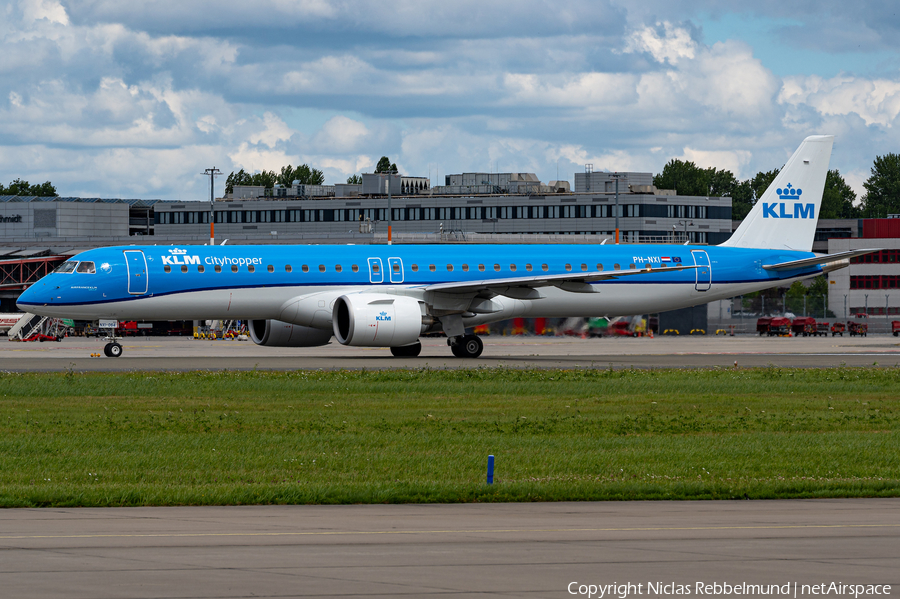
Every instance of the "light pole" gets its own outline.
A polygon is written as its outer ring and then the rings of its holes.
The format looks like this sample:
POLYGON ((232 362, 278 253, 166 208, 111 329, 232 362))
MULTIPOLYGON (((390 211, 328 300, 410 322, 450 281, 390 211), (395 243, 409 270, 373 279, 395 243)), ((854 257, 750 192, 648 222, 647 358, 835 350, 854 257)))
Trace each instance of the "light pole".
POLYGON ((215 167, 205 169, 204 173, 210 177, 210 244, 211 246, 215 244, 214 237, 214 181, 215 177, 223 174, 215 167))
POLYGON ((619 179, 624 175, 617 172, 610 174, 610 177, 615 179, 615 227, 615 243, 619 245, 619 219, 620 215, 619 194, 619 179))
MULTIPOLYGON (((685 241, 689 241, 687 230, 687 226, 694 226, 694 222, 686 220, 681 220, 677 221, 679 225, 683 226, 684 235, 685 241)), ((673 224, 673 230, 675 227, 673 224)))

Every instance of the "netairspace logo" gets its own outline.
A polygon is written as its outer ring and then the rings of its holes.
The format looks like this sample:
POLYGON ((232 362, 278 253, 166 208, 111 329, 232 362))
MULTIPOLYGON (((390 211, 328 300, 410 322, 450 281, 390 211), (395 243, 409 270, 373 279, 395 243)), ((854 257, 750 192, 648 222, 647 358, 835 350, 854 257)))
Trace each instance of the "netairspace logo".
POLYGON ((758 584, 740 583, 732 584, 725 582, 683 584, 672 582, 623 583, 599 584, 584 584, 577 582, 570 582, 567 588, 568 594, 597 599, 611 598, 624 599, 628 597, 645 595, 655 597, 672 595, 723 596, 768 595, 790 597, 833 595, 851 597, 886 596, 891 594, 891 585, 867 584, 846 584, 839 582, 812 584, 800 584, 796 582, 781 585, 775 584, 758 584))
POLYGON ((784 219, 788 218, 809 219, 815 219, 814 203, 798 203, 802 194, 802 189, 794 188, 790 182, 785 187, 776 189, 776 192, 781 200, 796 201, 797 203, 793 204, 793 211, 787 209, 787 205, 785 202, 775 203, 763 202, 763 218, 771 218, 784 219))

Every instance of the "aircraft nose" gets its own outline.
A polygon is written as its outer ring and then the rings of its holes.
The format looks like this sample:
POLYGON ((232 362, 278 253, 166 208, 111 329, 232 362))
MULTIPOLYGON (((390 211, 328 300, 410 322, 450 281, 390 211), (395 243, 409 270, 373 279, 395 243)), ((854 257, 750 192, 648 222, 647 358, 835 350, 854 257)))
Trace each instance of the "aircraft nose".
POLYGON ((34 307, 40 305, 48 303, 50 300, 51 289, 48 288, 49 283, 44 279, 42 279, 32 285, 20 294, 16 302, 17 307, 25 312, 32 311, 34 307))

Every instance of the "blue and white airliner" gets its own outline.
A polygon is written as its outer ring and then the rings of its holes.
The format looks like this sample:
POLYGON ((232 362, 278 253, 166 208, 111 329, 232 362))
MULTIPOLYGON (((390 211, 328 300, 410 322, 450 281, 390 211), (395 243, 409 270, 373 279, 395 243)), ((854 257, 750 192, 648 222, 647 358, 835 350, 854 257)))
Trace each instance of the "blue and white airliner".
MULTIPOLYGON (((80 253, 26 290, 16 302, 21 310, 39 315, 83 319, 158 320, 247 319, 253 342, 271 346, 317 346, 329 343, 333 335, 343 345, 389 347, 395 356, 419 356, 421 334, 444 331, 454 356, 476 358, 482 353, 483 343, 466 328, 516 317, 612 316, 646 314, 686 307, 783 285, 849 265, 849 258, 878 250, 858 250, 816 257, 811 251, 834 136, 813 136, 806 138, 730 239, 719 246, 658 245, 452 245, 134 246, 99 248, 80 253)), ((111 338, 104 349, 107 357, 121 356, 122 346, 111 338)))

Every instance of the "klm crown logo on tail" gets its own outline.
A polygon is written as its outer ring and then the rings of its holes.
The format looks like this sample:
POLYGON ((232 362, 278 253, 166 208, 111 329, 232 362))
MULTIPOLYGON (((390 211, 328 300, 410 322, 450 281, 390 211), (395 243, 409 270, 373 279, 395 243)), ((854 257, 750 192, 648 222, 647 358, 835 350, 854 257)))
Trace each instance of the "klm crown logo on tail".
MULTIPOLYGON (((794 203, 792 210, 787 209, 787 204, 784 201, 780 202, 763 202, 763 218, 788 218, 811 219, 815 219, 815 211, 813 203, 794 203)), ((785 200, 798 201, 803 193, 802 189, 793 187, 789 182, 785 187, 776 189, 776 192, 781 200, 785 200)))

